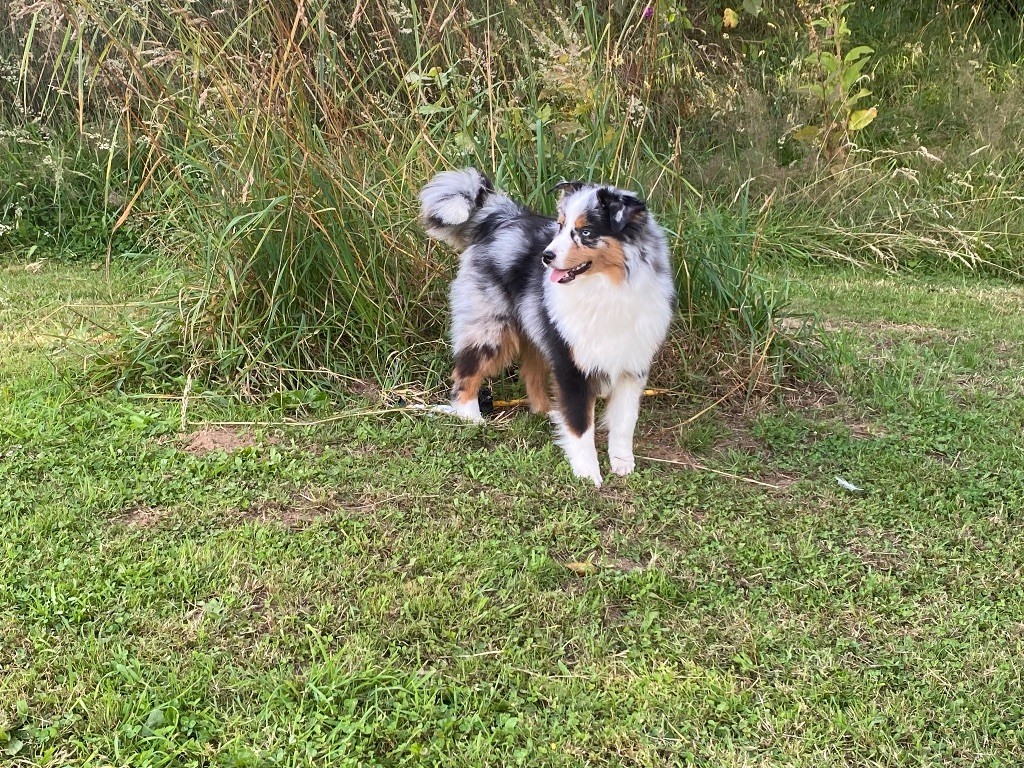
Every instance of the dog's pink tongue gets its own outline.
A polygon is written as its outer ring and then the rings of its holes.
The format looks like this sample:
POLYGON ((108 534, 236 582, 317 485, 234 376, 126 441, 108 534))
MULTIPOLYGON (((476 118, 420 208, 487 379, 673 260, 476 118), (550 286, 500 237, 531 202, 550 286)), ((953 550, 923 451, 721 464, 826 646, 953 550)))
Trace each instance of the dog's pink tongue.
POLYGON ((568 270, 552 269, 549 279, 553 282, 557 283, 568 274, 568 270))

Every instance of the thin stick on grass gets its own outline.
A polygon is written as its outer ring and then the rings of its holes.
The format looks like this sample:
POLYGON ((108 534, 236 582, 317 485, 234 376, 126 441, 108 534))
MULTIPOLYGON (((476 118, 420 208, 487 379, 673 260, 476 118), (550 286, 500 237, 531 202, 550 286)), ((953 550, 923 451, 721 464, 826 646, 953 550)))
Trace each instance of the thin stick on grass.
POLYGON ((680 466, 700 471, 704 471, 746 483, 768 488, 775 490, 781 490, 782 486, 767 483, 720 470, 711 468, 694 461, 687 462, 675 460, 651 457, 649 456, 637 455, 635 458, 653 462, 663 463, 680 466))

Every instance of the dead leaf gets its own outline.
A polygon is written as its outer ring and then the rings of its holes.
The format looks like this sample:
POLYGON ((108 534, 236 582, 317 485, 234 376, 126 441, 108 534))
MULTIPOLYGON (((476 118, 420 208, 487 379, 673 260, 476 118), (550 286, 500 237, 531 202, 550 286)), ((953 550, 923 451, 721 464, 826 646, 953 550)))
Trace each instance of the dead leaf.
POLYGON ((579 576, 584 576, 593 574, 598 571, 598 567, 592 562, 586 561, 588 562, 574 562, 566 563, 565 567, 574 573, 579 576))

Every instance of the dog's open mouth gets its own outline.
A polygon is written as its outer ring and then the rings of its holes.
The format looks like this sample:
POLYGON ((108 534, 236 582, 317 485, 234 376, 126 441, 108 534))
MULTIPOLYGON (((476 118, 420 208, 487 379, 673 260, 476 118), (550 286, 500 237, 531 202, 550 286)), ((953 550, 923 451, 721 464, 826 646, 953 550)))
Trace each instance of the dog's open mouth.
POLYGON ((579 275, 590 269, 593 263, 590 260, 568 270, 553 269, 549 278, 552 282, 561 283, 569 283, 579 275))

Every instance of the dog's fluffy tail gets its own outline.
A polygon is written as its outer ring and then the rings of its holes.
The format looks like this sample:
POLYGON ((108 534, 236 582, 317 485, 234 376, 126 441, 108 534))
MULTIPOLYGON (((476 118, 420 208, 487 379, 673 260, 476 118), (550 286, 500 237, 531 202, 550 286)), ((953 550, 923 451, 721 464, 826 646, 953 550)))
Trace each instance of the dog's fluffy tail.
POLYGON ((475 168, 467 168, 460 171, 439 172, 420 192, 421 210, 421 220, 428 235, 446 242, 459 249, 464 249, 472 242, 473 230, 478 214, 494 191, 492 182, 475 168))

